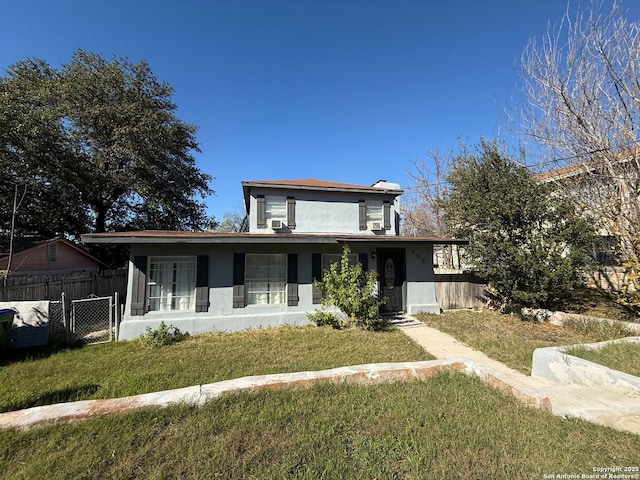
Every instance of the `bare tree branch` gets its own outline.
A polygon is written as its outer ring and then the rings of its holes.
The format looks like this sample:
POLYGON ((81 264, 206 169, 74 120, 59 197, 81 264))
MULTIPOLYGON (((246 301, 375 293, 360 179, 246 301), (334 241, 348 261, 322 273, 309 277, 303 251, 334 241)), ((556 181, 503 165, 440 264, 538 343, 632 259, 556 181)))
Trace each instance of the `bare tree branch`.
POLYGON ((542 39, 531 38, 521 58, 523 91, 526 101, 520 112, 522 132, 542 146, 549 159, 562 159, 548 164, 552 168, 566 168, 544 178, 570 190, 579 206, 594 217, 601 234, 618 238, 620 256, 623 261, 639 259, 640 251, 637 247, 640 236, 640 187, 638 138, 640 125, 640 24, 627 21, 618 1, 606 12, 602 0, 593 0, 588 8, 572 15, 569 8, 558 28, 549 27, 542 39))

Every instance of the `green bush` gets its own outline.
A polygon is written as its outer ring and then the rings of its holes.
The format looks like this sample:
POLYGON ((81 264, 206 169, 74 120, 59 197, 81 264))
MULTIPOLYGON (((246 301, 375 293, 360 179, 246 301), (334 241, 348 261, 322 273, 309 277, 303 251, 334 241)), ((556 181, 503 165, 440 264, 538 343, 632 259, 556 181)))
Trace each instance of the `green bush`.
POLYGON ((139 342, 146 347, 154 347, 170 345, 186 338, 190 335, 189 334, 180 332, 180 330, 172 325, 166 325, 163 320, 158 327, 153 331, 150 326, 146 328, 146 333, 139 337, 139 342))
POLYGON ((317 326, 330 326, 336 329, 341 329, 345 327, 345 322, 341 319, 336 314, 329 312, 325 310, 319 310, 307 314, 309 320, 315 322, 317 326))
POLYGON ((379 306, 386 303, 386 299, 377 291, 377 272, 373 270, 365 271, 359 263, 352 265, 349 259, 350 249, 345 245, 340 261, 332 264, 329 269, 324 272, 322 281, 316 281, 316 286, 323 291, 322 309, 314 313, 307 314, 311 321, 323 322, 336 328, 342 328, 355 326, 372 330, 380 330, 388 326, 388 322, 379 316, 379 306), (340 314, 327 311, 335 307, 344 315, 344 319, 339 318, 340 314))

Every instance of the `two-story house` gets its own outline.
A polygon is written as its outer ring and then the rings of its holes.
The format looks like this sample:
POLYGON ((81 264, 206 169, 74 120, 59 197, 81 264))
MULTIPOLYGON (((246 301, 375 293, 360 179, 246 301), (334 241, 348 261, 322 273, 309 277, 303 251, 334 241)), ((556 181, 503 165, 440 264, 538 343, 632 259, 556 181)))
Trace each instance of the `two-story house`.
POLYGON ((191 333, 210 331, 230 331, 286 324, 295 325, 309 324, 307 313, 319 308, 322 296, 313 283, 331 263, 338 260, 345 245, 350 247, 354 259, 366 268, 378 270, 380 291, 388 298, 386 312, 441 312, 434 293, 433 244, 466 242, 458 240, 399 236, 399 196, 403 193, 398 185, 381 180, 371 187, 314 180, 286 180, 282 181, 246 181, 242 183, 246 210, 249 217, 249 233, 234 233, 147 231, 89 234, 83 236, 83 243, 128 244, 131 250, 125 310, 119 333, 120 339, 133 339, 163 321, 191 333))

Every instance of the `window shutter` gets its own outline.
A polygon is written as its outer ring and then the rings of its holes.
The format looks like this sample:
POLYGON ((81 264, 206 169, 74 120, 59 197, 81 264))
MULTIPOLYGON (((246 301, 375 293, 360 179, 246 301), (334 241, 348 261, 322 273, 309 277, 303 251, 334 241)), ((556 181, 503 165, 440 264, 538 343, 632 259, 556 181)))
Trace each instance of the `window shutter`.
POLYGON ((366 203, 364 200, 360 200, 359 203, 359 229, 362 230, 367 230, 367 221, 366 209, 367 211, 366 203))
POLYGON ((385 230, 391 230, 391 207, 390 203, 387 201, 383 203, 383 226, 385 230))
POLYGON ((198 255, 197 258, 196 281, 195 302, 195 312, 207 312, 209 305, 209 287, 208 283, 209 279, 209 255, 198 255))
POLYGON ((312 278, 314 282, 312 289, 312 304, 320 304, 322 299, 322 293, 320 289, 315 285, 315 281, 322 281, 322 258, 321 254, 312 254, 312 278))
POLYGON ((362 266, 362 270, 365 271, 369 270, 368 269, 368 254, 366 253, 360 253, 359 256, 359 262, 362 266))
POLYGON ((297 254, 288 254, 287 263, 287 306, 297 306, 299 302, 298 289, 298 275, 297 254))
POLYGON ((245 308, 245 287, 244 283, 245 267, 245 253, 234 253, 233 266, 233 308, 245 308))
POLYGON ((264 195, 257 195, 257 210, 256 214, 257 222, 257 228, 266 228, 266 200, 264 195))
POLYGON ((287 220, 287 225, 289 229, 295 229, 296 226, 295 221, 295 199, 292 197, 288 197, 286 202, 287 220))
POLYGON ((146 308, 145 300, 146 284, 147 256, 133 256, 133 263, 132 275, 131 280, 132 284, 131 315, 133 316, 140 316, 144 315, 146 308))

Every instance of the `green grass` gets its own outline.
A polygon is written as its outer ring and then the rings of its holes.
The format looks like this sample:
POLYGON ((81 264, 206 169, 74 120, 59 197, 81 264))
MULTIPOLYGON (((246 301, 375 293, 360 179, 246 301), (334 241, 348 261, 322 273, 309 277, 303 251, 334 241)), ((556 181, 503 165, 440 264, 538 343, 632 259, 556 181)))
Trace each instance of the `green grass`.
POLYGON ((111 398, 209 383, 246 376, 323 369, 367 363, 430 360, 431 356, 397 329, 384 332, 353 330, 340 331, 325 327, 285 328, 257 330, 236 333, 198 335, 168 346, 145 349, 138 341, 85 346, 77 349, 43 350, 16 354, 0 366, 0 412, 59 402, 97 398, 111 398))
POLYGON ((597 349, 592 349, 581 346, 574 346, 564 349, 566 353, 607 367, 621 372, 640 377, 640 345, 636 342, 632 343, 626 342, 620 342, 607 345, 597 349))
POLYGON ((530 374, 533 352, 536 348, 593 342, 618 338, 625 336, 620 328, 605 326, 597 322, 574 322, 563 327, 527 321, 522 321, 517 315, 504 315, 491 310, 477 311, 449 311, 441 315, 427 314, 418 314, 417 318, 426 324, 449 334, 473 348, 483 352, 488 356, 526 374, 530 374))
POLYGON ((227 395, 198 408, 185 406, 162 409, 148 409, 63 425, 37 427, 26 432, 0 431, 0 464, 3 478, 22 479, 43 478, 54 479, 133 478, 166 479, 180 478, 271 479, 291 478, 308 479, 466 479, 470 478, 515 479, 543 478, 544 474, 591 473, 594 466, 637 465, 640 437, 577 420, 557 418, 546 412, 527 408, 511 396, 491 388, 478 379, 459 374, 442 374, 429 380, 364 386, 351 384, 322 384, 308 388, 227 395))

